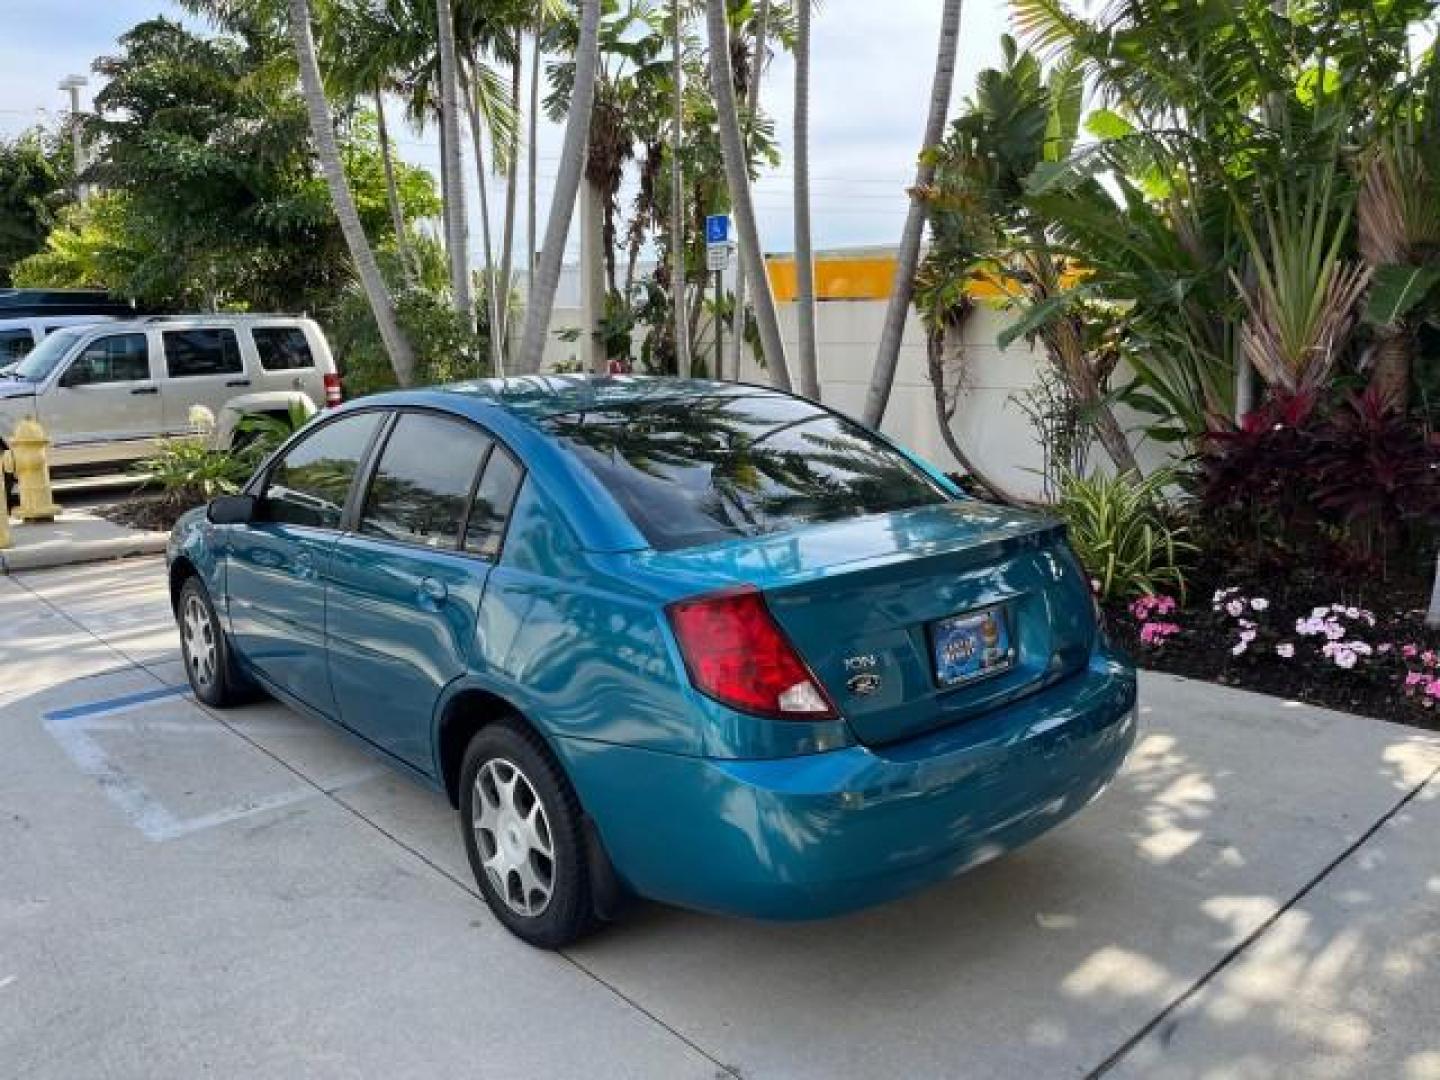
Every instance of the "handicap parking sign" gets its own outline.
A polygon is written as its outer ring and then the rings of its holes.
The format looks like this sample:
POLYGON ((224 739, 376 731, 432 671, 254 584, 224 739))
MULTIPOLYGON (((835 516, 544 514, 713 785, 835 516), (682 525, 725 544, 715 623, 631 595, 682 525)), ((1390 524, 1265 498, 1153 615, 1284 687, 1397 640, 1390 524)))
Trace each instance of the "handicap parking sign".
POLYGON ((728 243, 729 239, 730 219, 728 215, 712 215, 706 217, 706 243, 712 245, 728 243))

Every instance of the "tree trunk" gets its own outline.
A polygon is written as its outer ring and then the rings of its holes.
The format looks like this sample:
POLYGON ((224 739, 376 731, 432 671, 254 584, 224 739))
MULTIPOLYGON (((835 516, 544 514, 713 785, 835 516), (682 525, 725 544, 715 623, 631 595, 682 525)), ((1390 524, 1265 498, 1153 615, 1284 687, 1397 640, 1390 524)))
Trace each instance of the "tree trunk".
POLYGON ((795 45, 794 141, 794 203, 799 365, 801 393, 817 403, 822 399, 817 357, 815 277, 812 241, 809 147, 810 107, 809 96, 812 0, 798 0, 798 23, 795 45))
POLYGON ((692 376, 691 342, 687 317, 686 252, 684 221, 684 180, 681 162, 684 120, 684 71, 682 9, 681 0, 672 0, 673 100, 674 112, 670 151, 671 163, 670 251, 671 271, 671 287, 677 373, 682 379, 692 376))
MULTIPOLYGON (((497 336, 500 344, 499 354, 502 368, 507 357, 510 333, 510 303, 514 278, 514 247, 517 212, 520 140, 520 124, 517 116, 510 144, 510 153, 507 168, 500 278, 496 308, 499 325, 497 336)), ((515 43, 515 61, 512 67, 511 91, 513 104, 517 112, 521 109, 522 73, 521 61, 522 42, 520 33, 517 29, 515 43)))
POLYGON ((961 0, 944 0, 941 34, 928 118, 909 209, 897 258, 896 274, 865 405, 864 421, 871 426, 878 426, 883 418, 893 385, 905 326, 911 304, 928 209, 923 192, 933 181, 935 169, 925 153, 942 140, 951 102, 958 51, 961 8, 961 0))
POLYGON ((598 57, 600 0, 580 0, 580 33, 575 56, 575 74, 570 109, 542 255, 536 275, 535 292, 528 307, 520 360, 523 371, 534 372, 540 368, 562 267, 564 250, 583 173, 590 120, 593 108, 598 57))
POLYGON ((954 433, 953 421, 963 387, 963 375, 953 395, 947 387, 945 357, 950 331, 933 331, 927 335, 927 371, 932 388, 932 396, 937 422, 943 442, 965 473, 1001 503, 1017 506, 1026 505, 1025 501, 1011 493, 981 470, 960 444, 954 433))
MULTIPOLYGON (((760 0, 755 19, 755 42, 745 89, 746 98, 744 106, 751 125, 758 116, 764 61, 768 45, 768 30, 771 0, 760 0)), ((746 306, 746 276, 743 271, 744 257, 742 248, 741 271, 736 275, 735 302, 732 318, 730 345, 731 365, 736 382, 740 380, 744 348, 747 313, 746 306)), ((747 170, 748 166, 748 148, 747 144, 747 170)))
POLYGON ((447 236, 446 241, 454 306, 458 315, 472 326, 474 317, 468 250, 468 222, 461 160, 458 92, 460 76, 454 34, 454 24, 450 0, 436 0, 440 63, 442 124, 445 134, 442 144, 442 170, 446 177, 447 236))
POLYGON ((396 237, 396 251, 406 282, 413 285, 415 281, 415 268, 408 240, 407 227, 402 206, 399 197, 391 144, 383 99, 383 89, 377 88, 374 94, 377 122, 377 133, 386 185, 387 200, 396 237))
POLYGON ((588 177, 583 182, 581 193, 581 262, 582 322, 584 329, 581 354, 583 367, 595 374, 604 374, 608 368, 606 350, 600 338, 600 329, 607 293, 606 276, 604 211, 605 195, 588 177))
POLYGON ((317 60, 308 0, 289 0, 290 29, 302 86, 302 92, 317 157, 331 197, 337 220, 390 360, 397 382, 402 386, 412 385, 415 374, 415 359, 410 345, 398 323, 393 303, 364 230, 345 175, 317 60))
POLYGON ((488 198, 488 184, 481 118, 477 97, 479 92, 478 59, 471 57, 471 76, 467 83, 465 96, 479 191, 479 209, 482 220, 485 296, 488 326, 489 350, 492 374, 498 375, 503 369, 503 359, 497 329, 498 325, 496 277, 488 198))
POLYGON ((529 249, 526 272, 526 304, 527 312, 535 287, 538 235, 538 138, 540 99, 540 83, 542 59, 541 29, 537 27, 532 48, 532 64, 530 76, 530 93, 528 123, 527 169, 527 242, 529 249))
POLYGON ((741 249, 741 271, 748 276, 754 293, 757 324, 772 385, 787 392, 792 386, 774 298, 766 272, 750 188, 749 163, 737 109, 729 44, 725 0, 706 0, 712 91, 716 104, 722 153, 741 249))
POLYGON ((1409 409, 1411 371, 1416 342, 1413 330, 1406 326, 1376 328, 1376 343, 1373 348, 1373 364, 1369 385, 1386 404, 1403 415, 1409 409))

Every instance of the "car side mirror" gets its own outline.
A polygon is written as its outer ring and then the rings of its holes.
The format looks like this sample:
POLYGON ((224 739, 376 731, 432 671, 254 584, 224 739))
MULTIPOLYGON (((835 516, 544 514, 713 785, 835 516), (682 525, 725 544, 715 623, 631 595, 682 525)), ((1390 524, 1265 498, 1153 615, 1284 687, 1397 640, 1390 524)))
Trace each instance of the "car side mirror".
POLYGON ((248 495, 218 496, 208 504, 206 514, 208 521, 216 525, 236 525, 249 524, 256 520, 258 501, 255 496, 248 495))

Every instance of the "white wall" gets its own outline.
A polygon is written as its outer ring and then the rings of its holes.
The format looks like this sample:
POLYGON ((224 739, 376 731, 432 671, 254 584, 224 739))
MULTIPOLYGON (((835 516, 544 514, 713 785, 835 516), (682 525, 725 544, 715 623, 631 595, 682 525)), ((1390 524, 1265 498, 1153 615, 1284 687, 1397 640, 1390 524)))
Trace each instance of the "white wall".
MULTIPOLYGON (((1040 495, 1043 457, 1031 423, 1014 399, 1036 383, 1038 353, 1021 341, 1002 351, 995 342, 1010 316, 981 305, 966 323, 963 343, 969 358, 969 384, 962 395, 953 425, 957 440, 979 467, 1014 494, 1034 498, 1040 495)), ((826 404, 857 419, 862 411, 886 308, 884 301, 831 301, 818 304, 817 331, 822 394, 826 404)), ((906 328, 893 390, 882 430, 948 472, 959 466, 942 441, 926 369, 925 340, 913 311, 906 328)), ((1117 418, 1130 432, 1142 465, 1147 471, 1165 460, 1161 447, 1143 440, 1138 416, 1118 406, 1117 418)), ((780 304, 782 328, 794 376, 798 336, 795 305, 780 304)), ((578 356, 578 347, 552 337, 546 352, 547 366, 578 356)), ((747 355, 741 375, 746 382, 768 383, 768 375, 747 355)), ((555 328, 578 325, 578 310, 557 309, 555 328)), ((1104 467, 1109 461, 1097 444, 1090 458, 1093 465, 1104 467)))

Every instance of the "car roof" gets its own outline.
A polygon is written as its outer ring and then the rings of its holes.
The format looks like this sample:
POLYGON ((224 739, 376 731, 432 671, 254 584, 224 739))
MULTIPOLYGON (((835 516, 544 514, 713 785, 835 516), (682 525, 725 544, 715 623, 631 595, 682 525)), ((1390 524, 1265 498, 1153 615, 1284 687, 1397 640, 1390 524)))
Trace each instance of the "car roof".
POLYGON ((312 321, 309 316, 278 313, 198 313, 194 314, 146 316, 118 321, 107 324, 107 330, 143 330, 151 327, 183 329, 188 326, 228 326, 283 323, 298 324, 312 321))

